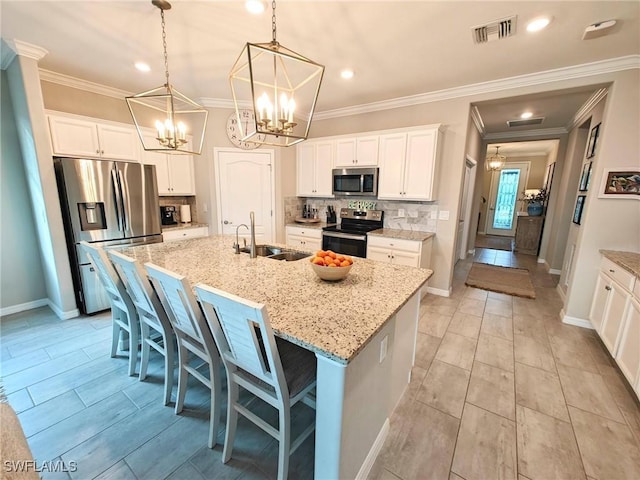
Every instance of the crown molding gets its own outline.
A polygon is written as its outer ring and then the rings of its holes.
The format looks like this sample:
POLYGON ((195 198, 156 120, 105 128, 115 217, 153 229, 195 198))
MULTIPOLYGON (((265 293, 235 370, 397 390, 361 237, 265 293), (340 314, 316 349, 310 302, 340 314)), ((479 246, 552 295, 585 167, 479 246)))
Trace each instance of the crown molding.
POLYGON ((37 61, 41 60, 45 56, 49 53, 47 50, 39 46, 28 43, 20 40, 14 39, 5 40, 6 45, 18 55, 33 59, 37 61))
POLYGON ((121 99, 125 97, 133 95, 133 93, 128 91, 111 87, 85 80, 75 77, 40 68, 39 71, 41 81, 45 81, 82 90, 102 95, 121 99))
POLYGON ((481 115, 477 106, 473 105, 471 109, 471 117, 480 135, 483 139, 486 133, 485 126, 481 117, 481 115))
MULTIPOLYGON (((235 109, 235 105, 232 99, 213 98, 207 97, 201 97, 200 102, 204 107, 211 108, 216 108, 235 109)), ((239 106, 243 108, 252 108, 251 102, 245 101, 243 102, 239 102, 239 106)))
POLYGON ((514 132, 499 132, 486 134, 483 138, 485 140, 498 140, 519 138, 517 139, 532 137, 566 135, 569 131, 564 127, 556 127, 558 128, 553 128, 534 130, 530 130, 514 132))
POLYGON ((373 112, 459 98, 474 95, 530 86, 583 77, 632 69, 640 69, 640 55, 630 55, 601 61, 577 65, 485 82, 409 96, 378 102, 319 112, 314 115, 315 120, 320 120, 373 112))
POLYGON ((607 96, 608 92, 608 88, 601 88, 592 94, 576 113, 570 122, 566 126, 567 131, 570 131, 574 128, 581 124, 587 119, 590 114, 592 110, 603 98, 607 96))

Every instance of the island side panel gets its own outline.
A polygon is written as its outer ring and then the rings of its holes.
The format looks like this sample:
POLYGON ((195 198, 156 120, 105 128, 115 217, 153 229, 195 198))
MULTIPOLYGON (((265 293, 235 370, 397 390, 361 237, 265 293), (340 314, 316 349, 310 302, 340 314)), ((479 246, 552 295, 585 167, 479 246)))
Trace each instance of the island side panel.
POLYGON ((388 431, 388 420, 397 402, 404 392, 408 383, 414 355, 416 327, 418 322, 420 292, 418 290, 396 315, 392 317, 357 356, 346 366, 318 354, 317 381, 315 479, 366 478, 388 431), (386 355, 382 355, 384 342, 387 342, 386 355))

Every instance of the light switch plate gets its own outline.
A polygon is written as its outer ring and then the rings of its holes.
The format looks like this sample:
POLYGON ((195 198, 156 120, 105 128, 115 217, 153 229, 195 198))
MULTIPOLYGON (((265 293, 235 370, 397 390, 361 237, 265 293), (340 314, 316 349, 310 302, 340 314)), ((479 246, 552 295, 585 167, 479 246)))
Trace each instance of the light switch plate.
POLYGON ((405 216, 405 209, 401 208, 398 211, 398 215, 399 217, 404 218, 405 216))
POLYGON ((442 220, 449 220, 449 211, 440 211, 439 214, 439 219, 442 220))

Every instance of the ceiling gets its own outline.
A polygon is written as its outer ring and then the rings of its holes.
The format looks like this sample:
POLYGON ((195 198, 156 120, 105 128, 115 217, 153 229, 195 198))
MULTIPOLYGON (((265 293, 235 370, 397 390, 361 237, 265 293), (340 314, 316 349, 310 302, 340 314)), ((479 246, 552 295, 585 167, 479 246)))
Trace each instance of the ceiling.
MULTIPOLYGON (((640 53, 640 2, 634 1, 438 1, 378 1, 282 0, 277 3, 277 39, 282 44, 326 66, 316 112, 325 112, 480 83, 640 53), (473 44, 472 27, 517 14, 515 36, 479 45, 473 44), (618 20, 609 35, 584 41, 581 34, 589 24, 609 19, 618 20), (548 28, 535 34, 525 31, 526 22, 543 14, 553 17, 548 28), (338 75, 345 66, 353 69, 356 75, 348 82, 338 75)), ((135 93, 164 84, 160 14, 150 1, 0 1, 0 31, 6 40, 16 39, 45 48, 49 52, 39 63, 43 69, 135 93), (153 70, 142 74, 133 68, 135 61, 146 61, 153 70)), ((174 0, 165 15, 171 82, 181 92, 199 101, 231 99, 227 76, 245 43, 271 41, 271 8, 257 17, 246 12, 243 0, 218 0, 200 1, 174 0)), ((595 89, 588 89, 488 102, 476 105, 488 134, 507 130, 505 123, 526 108, 546 119, 537 129, 565 125, 595 89)))

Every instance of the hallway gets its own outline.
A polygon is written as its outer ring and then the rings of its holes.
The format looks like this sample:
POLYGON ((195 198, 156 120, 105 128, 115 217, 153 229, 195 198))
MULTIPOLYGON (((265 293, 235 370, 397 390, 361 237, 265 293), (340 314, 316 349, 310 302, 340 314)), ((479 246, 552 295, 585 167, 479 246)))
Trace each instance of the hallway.
POLYGON ((416 361, 411 386, 392 415, 390 432, 369 478, 386 480, 435 479, 466 480, 505 479, 623 479, 640 478, 640 412, 638 402, 593 331, 562 324, 558 318, 562 303, 555 289, 558 277, 547 274, 535 257, 500 250, 476 249, 475 261, 529 269, 537 296, 535 301, 466 287, 464 282, 474 259, 461 260, 455 267, 453 293, 450 298, 427 295, 423 301, 416 361))

